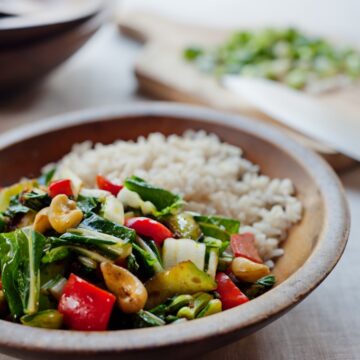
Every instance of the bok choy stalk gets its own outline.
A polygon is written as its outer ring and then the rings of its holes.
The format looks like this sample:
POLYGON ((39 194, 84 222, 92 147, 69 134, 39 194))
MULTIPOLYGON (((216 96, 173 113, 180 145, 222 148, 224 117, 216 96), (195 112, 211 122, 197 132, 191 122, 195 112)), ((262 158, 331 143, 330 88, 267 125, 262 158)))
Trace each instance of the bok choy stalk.
POLYGON ((55 240, 55 243, 70 245, 82 245, 87 246, 94 247, 98 250, 105 255, 110 257, 115 260, 116 259, 125 259, 131 252, 132 246, 130 242, 121 239, 114 236, 103 233, 97 231, 80 228, 74 229, 68 229, 68 232, 62 235, 61 235, 59 239, 55 240))
POLYGON ((79 228, 91 230, 95 231, 115 237, 121 239, 126 242, 131 242, 135 241, 136 237, 136 232, 133 230, 121 225, 115 223, 109 220, 105 219, 98 215, 94 213, 89 213, 87 217, 80 223, 79 228))
POLYGON ((40 266, 41 258, 46 239, 44 236, 28 228, 0 235, 0 252, 1 262, 2 282, 3 290, 7 300, 11 314, 15 319, 24 314, 33 314, 37 312, 39 304, 40 286, 40 266))
POLYGON ((132 177, 125 179, 124 186, 129 190, 137 193, 143 201, 148 201, 155 205, 156 209, 153 215, 159 217, 170 214, 177 213, 178 209, 183 205, 183 201, 181 197, 166 190, 161 188, 156 187, 146 182, 142 179, 133 175, 132 177))
POLYGON ((206 248, 205 244, 197 242, 193 240, 189 239, 175 239, 169 238, 165 240, 162 251, 164 266, 166 270, 176 265, 181 262, 190 260, 194 264, 201 270, 204 271, 205 262, 205 258, 206 248))
POLYGON ((135 245, 133 244, 135 252, 136 259, 139 259, 141 263, 146 268, 150 276, 163 271, 164 269, 161 262, 161 259, 156 246, 152 241, 147 242, 141 238, 137 236, 135 245))

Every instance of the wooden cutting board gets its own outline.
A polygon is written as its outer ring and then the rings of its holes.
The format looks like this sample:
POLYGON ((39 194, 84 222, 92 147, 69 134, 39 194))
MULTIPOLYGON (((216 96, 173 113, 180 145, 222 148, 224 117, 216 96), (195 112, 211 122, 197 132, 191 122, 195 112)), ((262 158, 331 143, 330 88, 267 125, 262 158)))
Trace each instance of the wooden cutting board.
MULTIPOLYGON (((198 45, 212 47, 222 42, 231 34, 233 30, 215 29, 186 24, 177 23, 161 16, 145 12, 123 14, 119 20, 119 26, 123 34, 143 43, 144 47, 135 65, 135 72, 141 92, 154 98, 173 101, 209 106, 214 108, 237 113, 270 123, 286 132, 291 136, 319 153, 338 171, 342 171, 356 165, 355 161, 318 142, 311 139, 279 123, 222 87, 217 81, 210 76, 199 72, 193 65, 183 60, 182 52, 185 47, 191 45, 198 45)), ((344 111, 350 111, 360 114, 360 86, 349 86, 348 88, 317 96, 318 101, 324 104, 330 103, 344 111)))

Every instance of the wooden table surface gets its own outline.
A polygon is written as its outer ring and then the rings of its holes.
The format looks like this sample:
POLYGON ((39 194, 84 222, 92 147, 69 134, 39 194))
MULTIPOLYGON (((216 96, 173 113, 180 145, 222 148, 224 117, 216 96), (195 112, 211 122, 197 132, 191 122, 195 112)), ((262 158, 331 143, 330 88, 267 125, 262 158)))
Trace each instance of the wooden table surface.
MULTIPOLYGON (((346 252, 337 267, 321 286, 302 303, 282 318, 252 336, 210 354, 204 355, 201 359, 213 360, 217 359, 295 360, 312 359, 321 360, 342 359, 340 360, 360 359, 360 257, 360 167, 341 177, 347 192, 352 214, 353 224, 350 239, 346 252)), ((80 52, 36 89, 27 92, 15 100, 0 99, 0 132, 13 128, 27 122, 36 121, 48 116, 85 108, 118 104, 138 101, 140 97, 136 94, 136 84, 131 71, 133 62, 138 51, 137 45, 119 36, 114 26, 106 25, 80 52)), ((0 354, 0 360, 12 359, 0 354)))

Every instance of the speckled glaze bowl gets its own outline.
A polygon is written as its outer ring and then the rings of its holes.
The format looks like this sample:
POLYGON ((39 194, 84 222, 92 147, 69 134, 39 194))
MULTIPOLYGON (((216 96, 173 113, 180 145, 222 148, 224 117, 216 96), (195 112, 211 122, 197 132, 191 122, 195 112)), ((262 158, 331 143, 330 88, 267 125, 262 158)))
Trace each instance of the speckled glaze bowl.
POLYGON ((110 143, 117 139, 131 139, 157 131, 167 134, 180 134, 187 129, 201 129, 218 134, 222 140, 244 149, 246 157, 260 165, 263 173, 273 177, 288 177, 294 182, 298 195, 304 206, 304 215, 302 221, 292 229, 284 244, 285 254, 277 261, 274 272, 279 282, 274 289, 254 300, 239 307, 205 318, 181 324, 155 328, 94 333, 36 329, 0 320, 0 351, 23 358, 44 359, 53 359, 86 357, 86 359, 134 359, 185 358, 226 345, 258 330, 281 316, 302 300, 324 280, 339 260, 345 247, 349 230, 349 211, 340 182, 327 164, 318 156, 271 127, 239 117, 225 114, 202 108, 160 103, 147 103, 128 106, 71 114, 21 128, 0 136, 0 184, 6 185, 16 181, 22 176, 37 176, 42 166, 61 157, 71 149, 72 144, 89 139, 96 142, 110 143))

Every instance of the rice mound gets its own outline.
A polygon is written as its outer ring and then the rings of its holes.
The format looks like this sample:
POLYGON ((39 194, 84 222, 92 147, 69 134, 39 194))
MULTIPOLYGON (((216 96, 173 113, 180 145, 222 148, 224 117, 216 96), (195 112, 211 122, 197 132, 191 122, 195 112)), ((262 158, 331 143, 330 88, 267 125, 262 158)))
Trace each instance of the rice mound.
POLYGON ((204 214, 217 214, 239 219, 241 223, 240 233, 254 232, 257 247, 262 258, 272 267, 272 258, 283 255, 283 250, 279 247, 282 240, 286 238, 287 232, 292 225, 301 219, 302 211, 302 204, 295 196, 295 189, 290 179, 273 179, 261 174, 259 167, 242 157, 242 150, 237 147, 221 142, 217 136, 200 131, 186 131, 183 136, 172 135, 167 137, 159 133, 152 133, 147 138, 139 137, 136 142, 120 140, 108 145, 86 142, 74 145, 72 151, 61 160, 58 165, 68 167, 80 177, 89 188, 95 186, 96 174, 102 174, 111 180, 122 181, 128 176, 136 175, 151 183, 182 195, 187 202, 186 209, 204 214))

